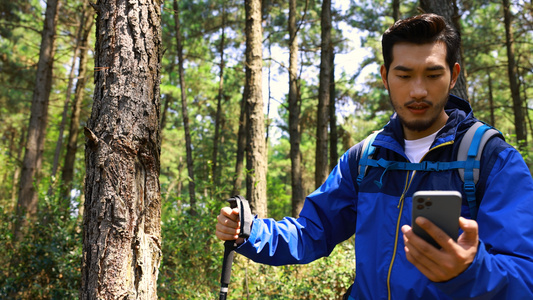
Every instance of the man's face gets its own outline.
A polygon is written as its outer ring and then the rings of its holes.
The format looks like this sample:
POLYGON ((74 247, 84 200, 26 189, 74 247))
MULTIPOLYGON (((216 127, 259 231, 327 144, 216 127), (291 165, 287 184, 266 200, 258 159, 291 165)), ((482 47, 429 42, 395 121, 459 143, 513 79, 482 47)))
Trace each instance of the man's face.
POLYGON ((446 62, 446 45, 442 42, 418 45, 410 43, 397 43, 392 50, 393 58, 388 74, 384 66, 381 67, 382 80, 389 94, 392 105, 403 126, 405 138, 409 140, 422 138, 435 132, 445 125, 448 117, 444 111, 444 107, 448 99, 449 91, 455 85, 460 69, 459 65, 455 64, 452 72, 446 62))

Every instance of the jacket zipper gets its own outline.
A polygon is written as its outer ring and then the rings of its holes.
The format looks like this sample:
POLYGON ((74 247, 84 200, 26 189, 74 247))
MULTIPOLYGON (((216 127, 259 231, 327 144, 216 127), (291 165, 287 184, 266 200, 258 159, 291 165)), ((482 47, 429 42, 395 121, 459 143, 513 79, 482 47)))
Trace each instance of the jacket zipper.
MULTIPOLYGON (((401 217, 403 211, 404 201, 405 195, 409 188, 412 182, 412 180, 416 173, 414 170, 411 177, 410 172, 411 171, 407 171, 406 181, 404 190, 401 196, 397 207, 399 210, 396 227, 395 240, 393 251, 393 253, 389 267, 387 278, 387 282, 388 298, 390 300, 391 298, 391 294, 390 279, 398 245, 398 241, 400 225, 401 217)), ((428 153, 433 150, 441 147, 446 145, 450 145, 454 143, 454 141, 450 141, 439 145, 431 149, 422 157, 421 162, 425 158, 428 153)))
POLYGON ((410 172, 408 171, 407 170, 406 182, 404 190, 401 196, 397 207, 399 208, 399 213, 396 226, 395 242, 393 250, 393 253, 389 267, 387 278, 387 282, 388 298, 390 300, 391 298, 391 293, 390 280, 392 269, 395 259, 397 249, 398 245, 398 241, 400 222, 403 209, 405 195, 412 181, 412 176, 410 176, 410 172))

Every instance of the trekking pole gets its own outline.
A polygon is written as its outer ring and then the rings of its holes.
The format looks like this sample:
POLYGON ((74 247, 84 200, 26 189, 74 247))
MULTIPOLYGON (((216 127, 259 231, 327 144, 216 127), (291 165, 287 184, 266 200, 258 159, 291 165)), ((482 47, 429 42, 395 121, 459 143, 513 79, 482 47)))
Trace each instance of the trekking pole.
MULTIPOLYGON (((221 300, 225 300, 227 295, 231 275, 231 271, 232 263, 234 258, 235 250, 237 247, 236 241, 225 241, 224 248, 224 255, 223 259, 221 279, 220 283, 221 283, 219 298, 221 300)), ((252 218, 251 212, 248 201, 244 197, 237 195, 227 200, 230 204, 230 208, 238 208, 239 212, 240 224, 240 230, 239 237, 244 238, 249 237, 252 218)))

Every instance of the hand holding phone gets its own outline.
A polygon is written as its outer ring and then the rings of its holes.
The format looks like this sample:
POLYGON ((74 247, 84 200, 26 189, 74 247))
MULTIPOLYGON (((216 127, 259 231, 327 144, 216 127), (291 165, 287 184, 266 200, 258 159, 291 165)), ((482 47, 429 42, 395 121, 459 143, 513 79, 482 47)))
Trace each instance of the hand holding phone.
POLYGON ((417 217, 421 216, 424 217, 433 223, 442 230, 455 241, 457 241, 459 229, 459 220, 461 209, 462 198, 460 193, 456 191, 418 191, 413 195, 412 204, 412 226, 413 232, 440 250, 441 246, 423 229, 418 226, 415 221, 417 217))

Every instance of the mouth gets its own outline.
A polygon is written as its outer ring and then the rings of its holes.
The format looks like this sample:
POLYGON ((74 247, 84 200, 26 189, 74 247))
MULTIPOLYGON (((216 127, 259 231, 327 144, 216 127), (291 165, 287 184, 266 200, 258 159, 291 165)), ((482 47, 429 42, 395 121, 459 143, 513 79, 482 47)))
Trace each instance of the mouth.
POLYGON ((405 106, 408 110, 414 114, 422 114, 426 112, 431 106, 428 102, 424 100, 425 101, 419 102, 415 102, 415 101, 407 103, 405 106))

